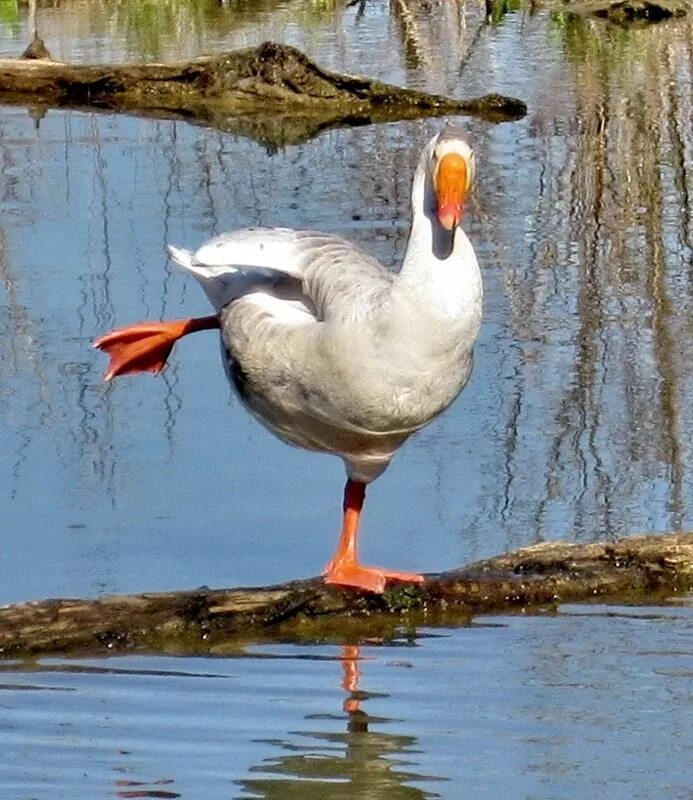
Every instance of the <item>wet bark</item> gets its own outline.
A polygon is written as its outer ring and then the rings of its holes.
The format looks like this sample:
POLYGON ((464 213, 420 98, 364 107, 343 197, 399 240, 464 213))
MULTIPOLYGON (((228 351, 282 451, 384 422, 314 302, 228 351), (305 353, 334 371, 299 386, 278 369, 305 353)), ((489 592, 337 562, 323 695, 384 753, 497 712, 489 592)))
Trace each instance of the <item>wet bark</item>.
POLYGON ((160 118, 180 118, 214 127, 224 131, 250 135, 276 147, 302 141, 328 127, 363 124, 439 115, 472 114, 495 122, 521 118, 527 112, 523 101, 495 94, 467 100, 462 100, 405 89, 361 77, 338 74, 321 68, 293 47, 267 42, 259 46, 182 62, 161 64, 73 65, 42 59, 0 59, 0 103, 29 104, 34 108, 65 107, 80 109, 104 109, 160 118), (269 131, 262 135, 263 125, 269 131))
POLYGON ((404 624, 459 624, 472 614, 553 608, 559 603, 613 599, 642 602, 693 589, 693 532, 667 535, 627 537, 612 543, 579 544, 544 543, 436 575, 427 575, 423 585, 391 584, 382 597, 325 585, 320 577, 261 588, 207 589, 107 597, 91 600, 63 599, 32 602, 0 607, 0 655, 16 658, 42 654, 94 654, 132 651, 194 653, 223 652, 247 640, 268 639, 345 637, 364 639, 404 624))

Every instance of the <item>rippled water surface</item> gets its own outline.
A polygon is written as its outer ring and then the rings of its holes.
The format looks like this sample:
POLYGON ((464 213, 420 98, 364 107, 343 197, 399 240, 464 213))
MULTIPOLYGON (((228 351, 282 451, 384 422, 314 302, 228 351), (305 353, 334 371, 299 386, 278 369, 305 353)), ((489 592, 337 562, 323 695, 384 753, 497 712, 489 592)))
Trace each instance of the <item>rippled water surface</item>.
POLYGON ((45 659, 29 668, 8 664, 0 678, 2 708, 0 778, 4 798, 128 797, 241 798, 407 798, 592 798, 689 798, 693 780, 690 757, 693 615, 690 608, 627 608, 599 607, 567 607, 555 617, 510 617, 455 630, 427 630, 385 644, 356 647, 269 645, 248 647, 233 657, 175 659, 134 657, 72 662, 45 659))
MULTIPOLYGON (((520 6, 485 23, 483 4, 252 2, 93 2, 39 8, 39 28, 54 57, 86 62, 184 57, 276 39, 294 44, 328 67, 462 97, 495 91, 523 98, 530 109, 525 120, 495 126, 471 118, 463 120, 477 151, 478 181, 465 221, 484 271, 487 305, 471 383, 449 412, 408 443, 369 494, 362 535, 365 560, 432 572, 548 538, 585 541, 693 527, 693 236, 692 21, 685 19, 633 31, 552 10, 520 6)), ((431 120, 327 131, 307 142, 275 149, 246 137, 180 122, 0 105, 0 603, 56 596, 276 582, 318 573, 336 542, 343 475, 340 461, 293 450, 274 440, 230 399, 213 334, 183 341, 164 376, 100 382, 105 359, 89 347, 95 335, 139 319, 208 313, 202 293, 166 261, 165 242, 194 247, 218 231, 255 223, 326 229, 352 238, 389 265, 397 265, 406 246, 410 181, 419 150, 441 123, 431 120)), ((394 642, 362 645, 256 645, 216 658, 148 658, 3 664, 0 679, 0 797, 10 800, 112 797, 425 797, 612 798, 691 797, 691 605, 666 608, 566 608, 553 617, 485 619, 466 629, 410 631, 394 642)), ((25 9, 0 2, 0 56, 19 54, 29 38, 25 9)))

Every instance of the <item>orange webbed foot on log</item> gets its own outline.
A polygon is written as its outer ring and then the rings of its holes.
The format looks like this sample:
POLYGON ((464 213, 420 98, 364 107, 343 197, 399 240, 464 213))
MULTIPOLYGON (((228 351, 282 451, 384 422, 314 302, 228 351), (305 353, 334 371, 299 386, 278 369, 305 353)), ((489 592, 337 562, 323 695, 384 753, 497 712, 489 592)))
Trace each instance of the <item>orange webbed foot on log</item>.
POLYGON ((362 565, 356 562, 346 563, 337 563, 331 562, 328 566, 325 573, 325 580, 326 584, 348 586, 379 594, 383 593, 389 580, 412 583, 423 583, 424 577, 419 574, 383 569, 376 567, 362 565))
POLYGON ((421 583, 425 579, 420 574, 396 571, 362 565, 357 559, 357 537, 359 520, 363 505, 366 487, 365 483, 348 479, 345 488, 343 509, 344 513, 341 533, 336 552, 325 569, 325 583, 333 585, 348 586, 379 594, 384 592, 388 580, 413 583, 421 583))

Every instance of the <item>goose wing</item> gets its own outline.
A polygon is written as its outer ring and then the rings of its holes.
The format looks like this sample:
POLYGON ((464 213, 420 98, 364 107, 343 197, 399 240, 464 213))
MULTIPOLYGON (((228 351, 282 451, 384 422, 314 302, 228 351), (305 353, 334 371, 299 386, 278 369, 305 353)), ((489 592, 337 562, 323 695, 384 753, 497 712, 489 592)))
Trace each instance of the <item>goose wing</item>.
POLYGON ((287 311, 303 311, 318 321, 348 319, 379 300, 380 296, 391 284, 393 275, 376 260, 352 243, 334 235, 278 228, 249 228, 219 235, 194 252, 168 246, 172 258, 199 281, 213 306, 219 311, 232 301, 252 293, 261 293, 287 304, 287 311))

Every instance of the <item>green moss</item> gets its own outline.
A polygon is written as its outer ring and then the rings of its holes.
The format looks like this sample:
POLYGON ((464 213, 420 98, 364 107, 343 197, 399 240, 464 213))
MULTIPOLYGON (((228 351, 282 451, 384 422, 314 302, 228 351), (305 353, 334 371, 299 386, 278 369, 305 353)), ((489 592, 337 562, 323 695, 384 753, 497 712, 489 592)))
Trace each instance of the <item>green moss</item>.
POLYGON ((389 611, 396 613, 401 613, 421 608, 423 601, 423 593, 420 587, 407 584, 395 584, 384 591, 383 599, 389 611))

